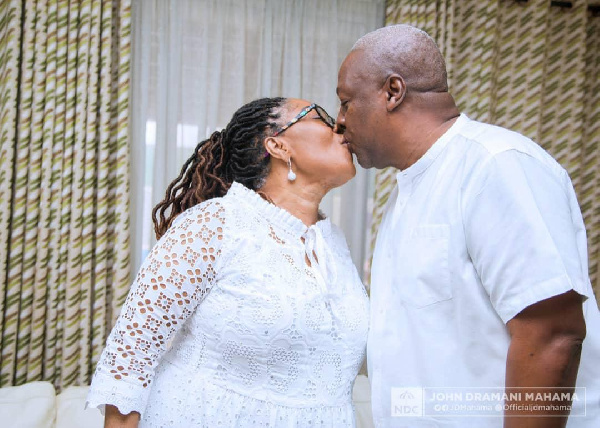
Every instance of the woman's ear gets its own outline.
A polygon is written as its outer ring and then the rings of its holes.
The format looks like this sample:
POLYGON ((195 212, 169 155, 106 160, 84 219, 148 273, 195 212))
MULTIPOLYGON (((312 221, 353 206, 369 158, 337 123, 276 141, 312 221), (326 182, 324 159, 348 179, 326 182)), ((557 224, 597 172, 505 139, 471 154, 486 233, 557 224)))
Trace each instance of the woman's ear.
POLYGON ((290 151, 287 143, 284 139, 276 137, 268 137, 265 141, 265 146, 266 150, 270 155, 271 157, 283 160, 283 161, 287 162, 290 156, 290 151))
POLYGON ((406 94, 407 90, 406 84, 404 80, 400 75, 393 73, 386 80, 384 86, 384 90, 387 96, 387 104, 386 102, 387 111, 390 112, 397 108, 403 101, 406 94))

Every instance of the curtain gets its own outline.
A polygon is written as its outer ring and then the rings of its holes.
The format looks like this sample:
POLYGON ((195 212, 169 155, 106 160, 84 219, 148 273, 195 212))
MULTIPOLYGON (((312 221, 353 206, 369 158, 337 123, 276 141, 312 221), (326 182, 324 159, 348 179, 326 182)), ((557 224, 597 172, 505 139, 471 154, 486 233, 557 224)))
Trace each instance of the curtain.
MULTIPOLYGON (((389 0, 387 4, 386 24, 407 23, 423 28, 435 39, 447 61, 450 89, 461 110, 472 118, 512 129, 531 138, 542 146, 567 169, 572 179, 581 206, 588 234, 589 272, 598 299, 600 287, 600 79, 600 18, 597 9, 598 1, 574 0, 569 8, 556 6, 545 0, 516 1, 512 0, 435 0, 389 0)), ((395 182, 393 168, 377 173, 372 228, 373 238, 379 225, 384 204, 395 182)), ((374 238, 369 249, 372 254, 374 238)))
POLYGON ((35 380, 49 380, 59 389, 74 384, 84 385, 89 383, 95 362, 100 356, 107 333, 127 292, 129 281, 129 185, 128 114, 130 39, 130 0, 5 0, 0 3, 0 327, 1 337, 0 386, 16 385, 35 380))
MULTIPOLYGON (((132 200, 133 265, 135 271, 155 241, 151 219, 151 210, 162 198, 169 182, 176 178, 185 159, 191 155, 196 144, 216 129, 225 127, 235 110, 252 99, 276 96, 304 98, 319 104, 335 116, 338 108, 336 92, 338 68, 355 41, 364 34, 383 25, 385 2, 380 0, 133 0, 133 18, 134 22, 132 80, 132 200)), ((330 193, 324 200, 321 208, 345 231, 354 260, 361 269, 366 252, 366 231, 371 211, 366 208, 370 174, 357 167, 357 177, 341 188, 330 193)))

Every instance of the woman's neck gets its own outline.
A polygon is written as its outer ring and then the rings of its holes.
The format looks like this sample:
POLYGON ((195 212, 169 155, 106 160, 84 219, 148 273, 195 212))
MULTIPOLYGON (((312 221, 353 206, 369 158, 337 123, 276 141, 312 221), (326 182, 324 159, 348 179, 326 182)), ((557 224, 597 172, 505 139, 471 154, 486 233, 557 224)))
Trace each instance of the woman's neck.
POLYGON ((319 213, 319 206, 324 194, 313 187, 309 186, 305 186, 298 183, 280 185, 267 181, 258 193, 270 202, 279 207, 285 210, 302 221, 305 225, 310 226, 321 220, 319 213))

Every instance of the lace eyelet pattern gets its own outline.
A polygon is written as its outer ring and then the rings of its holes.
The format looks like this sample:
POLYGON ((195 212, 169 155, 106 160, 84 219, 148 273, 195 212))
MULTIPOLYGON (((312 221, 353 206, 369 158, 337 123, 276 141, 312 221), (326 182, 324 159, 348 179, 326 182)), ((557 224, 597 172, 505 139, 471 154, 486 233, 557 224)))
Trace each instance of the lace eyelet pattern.
POLYGON ((249 427, 308 426, 347 427, 354 426, 351 398, 352 384, 363 360, 368 329, 368 299, 349 254, 343 235, 326 219, 308 228, 299 220, 235 182, 226 196, 202 203, 181 214, 145 260, 135 280, 96 369, 88 399, 89 406, 114 405, 124 414, 134 411, 141 413, 140 427, 178 426, 203 427, 226 426, 249 427), (309 251, 313 260, 307 264, 309 251))

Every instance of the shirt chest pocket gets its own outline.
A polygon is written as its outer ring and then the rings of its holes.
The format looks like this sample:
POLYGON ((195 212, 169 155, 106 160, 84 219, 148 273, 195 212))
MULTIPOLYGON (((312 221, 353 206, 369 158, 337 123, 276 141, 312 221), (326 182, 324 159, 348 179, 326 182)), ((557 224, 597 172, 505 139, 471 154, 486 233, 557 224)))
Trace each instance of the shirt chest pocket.
POLYGON ((448 225, 421 225, 412 229, 409 235, 408 242, 401 244, 406 251, 398 255, 402 257, 398 266, 403 273, 399 276, 403 279, 397 286, 402 299, 407 305, 418 308, 422 308, 443 301, 452 299, 452 293, 449 266, 449 255, 450 229, 448 225))

